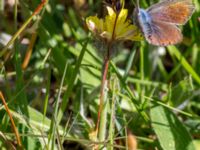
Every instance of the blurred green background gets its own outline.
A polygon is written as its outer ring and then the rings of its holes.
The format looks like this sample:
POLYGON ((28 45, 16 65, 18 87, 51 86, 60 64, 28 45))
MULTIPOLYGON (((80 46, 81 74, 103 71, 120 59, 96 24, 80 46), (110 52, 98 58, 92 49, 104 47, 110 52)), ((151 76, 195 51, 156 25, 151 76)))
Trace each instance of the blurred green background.
MULTIPOLYGON (((85 18, 92 15, 106 16, 105 3, 100 0, 49 0, 44 9, 29 24, 7 50, 5 54, 0 57, 0 89, 3 93, 14 119, 21 138, 24 149, 91 149, 95 145, 93 134, 97 118, 101 76, 102 58, 99 46, 95 46, 95 38, 89 32, 85 23, 85 18), (21 67, 28 57, 30 51, 30 61, 26 67, 21 67)), ((108 149, 135 149, 129 144, 137 138, 137 149, 149 150, 153 149, 176 150, 186 150, 199 149, 200 145, 200 43, 200 4, 199 0, 194 0, 195 12, 186 25, 180 27, 184 36, 183 42, 175 46, 157 47, 150 45, 145 41, 139 42, 126 41, 117 47, 118 52, 112 59, 109 70, 110 82, 111 89, 107 93, 108 98, 105 128, 105 141, 104 146, 108 149)), ((19 0, 16 6, 14 0, 0 0, 0 52, 11 38, 27 20, 41 1, 37 0, 19 0)), ((5 149, 14 149, 16 145, 16 140, 12 130, 9 117, 2 103, 0 103, 0 148, 5 149)), ((125 6, 129 11, 129 17, 131 20, 134 7, 133 2, 127 0, 125 6)), ((146 8, 158 1, 140 0, 141 7, 146 8)))

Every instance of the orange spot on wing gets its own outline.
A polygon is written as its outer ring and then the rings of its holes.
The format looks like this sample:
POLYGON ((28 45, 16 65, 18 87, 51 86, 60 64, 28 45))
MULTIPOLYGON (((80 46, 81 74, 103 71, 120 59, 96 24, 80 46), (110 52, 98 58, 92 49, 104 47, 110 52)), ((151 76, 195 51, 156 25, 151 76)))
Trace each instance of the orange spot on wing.
POLYGON ((181 3, 176 3, 173 5, 169 5, 169 6, 166 10, 169 15, 170 18, 171 16, 171 18, 180 22, 185 22, 185 21, 188 17, 189 15, 190 17, 190 12, 191 12, 188 6, 181 3))

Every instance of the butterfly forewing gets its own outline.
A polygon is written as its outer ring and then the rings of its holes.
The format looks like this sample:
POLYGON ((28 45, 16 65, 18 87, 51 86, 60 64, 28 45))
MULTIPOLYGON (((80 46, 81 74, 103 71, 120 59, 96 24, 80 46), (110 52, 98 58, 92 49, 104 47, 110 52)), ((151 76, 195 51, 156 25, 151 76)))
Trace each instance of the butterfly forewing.
POLYGON ((188 20, 194 11, 194 5, 193 5, 191 0, 172 0, 170 1, 163 1, 152 6, 148 9, 147 10, 147 11, 150 15, 152 18, 152 20, 160 21, 165 22, 171 23, 179 25, 185 24, 188 20))

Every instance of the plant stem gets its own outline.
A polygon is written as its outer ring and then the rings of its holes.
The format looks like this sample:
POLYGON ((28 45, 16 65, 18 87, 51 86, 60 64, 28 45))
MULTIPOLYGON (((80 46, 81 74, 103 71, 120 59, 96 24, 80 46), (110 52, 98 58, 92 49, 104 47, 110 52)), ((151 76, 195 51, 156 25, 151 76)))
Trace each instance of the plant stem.
POLYGON ((5 100, 2 92, 0 90, 0 99, 1 99, 6 111, 8 114, 10 118, 11 124, 11 126, 15 134, 17 142, 19 147, 23 147, 22 146, 19 134, 14 122, 14 121, 8 107, 5 100))
POLYGON ((6 52, 9 47, 17 38, 28 25, 34 17, 35 16, 40 13, 40 12, 42 9, 46 4, 47 2, 48 4, 48 0, 42 0, 40 4, 38 6, 33 13, 18 30, 12 37, 6 45, 1 51, 0 53, 0 57, 2 57, 6 52))
POLYGON ((100 102, 99 106, 98 115, 96 127, 96 133, 98 133, 99 126, 101 113, 102 112, 103 104, 104 100, 103 102, 104 94, 105 84, 107 76, 109 64, 110 59, 108 59, 110 58, 106 56, 104 59, 104 63, 102 68, 103 72, 101 84, 100 93, 100 102))
POLYGON ((117 23, 118 15, 120 14, 116 14, 115 20, 112 33, 112 37, 111 41, 108 42, 107 45, 108 43, 108 47, 107 52, 105 57, 104 55, 104 63, 102 68, 103 72, 101 84, 100 93, 100 100, 98 114, 97 122, 96 126, 96 130, 95 131, 97 136, 98 133, 100 121, 102 109, 103 109, 104 97, 105 82, 106 82, 108 70, 110 60, 110 56, 112 45, 113 44, 112 41, 114 41, 115 37, 115 31, 117 23))
MULTIPOLYGON (((102 107, 103 105, 102 111, 101 109, 101 114, 99 126, 98 139, 101 142, 105 141, 106 139, 107 123, 108 106, 109 105, 108 102, 109 102, 107 96, 108 98, 107 94, 108 96, 108 90, 106 88, 109 83, 108 84, 107 79, 104 85, 104 92, 102 100, 103 102, 102 107)), ((99 148, 103 150, 104 150, 104 145, 105 147, 104 143, 103 146, 101 143, 101 146, 99 148)))

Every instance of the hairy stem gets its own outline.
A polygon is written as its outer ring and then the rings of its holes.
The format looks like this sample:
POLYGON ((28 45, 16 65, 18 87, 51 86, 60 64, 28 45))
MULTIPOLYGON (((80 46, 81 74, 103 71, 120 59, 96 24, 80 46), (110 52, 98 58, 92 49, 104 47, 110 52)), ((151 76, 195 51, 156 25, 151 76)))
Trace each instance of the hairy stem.
POLYGON ((102 109, 103 109, 103 105, 104 101, 103 102, 104 97, 105 81, 106 83, 107 76, 109 65, 110 59, 110 55, 112 47, 113 42, 115 39, 115 32, 118 18, 119 14, 117 12, 116 14, 115 21, 113 27, 112 36, 111 40, 106 44, 108 44, 108 48, 105 56, 104 57, 104 63, 102 69, 103 70, 101 83, 100 94, 100 100, 98 114, 97 122, 96 126, 96 130, 95 131, 97 136, 98 133, 100 121, 102 109))
POLYGON ((103 102, 104 94, 105 84, 107 76, 109 64, 109 59, 110 61, 109 57, 105 57, 103 67, 102 66, 103 73, 101 82, 100 95, 100 100, 98 114, 97 122, 96 127, 96 133, 98 133, 99 126, 101 114, 103 106, 103 102))

